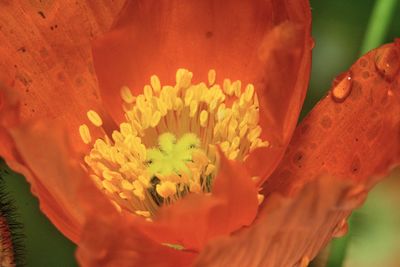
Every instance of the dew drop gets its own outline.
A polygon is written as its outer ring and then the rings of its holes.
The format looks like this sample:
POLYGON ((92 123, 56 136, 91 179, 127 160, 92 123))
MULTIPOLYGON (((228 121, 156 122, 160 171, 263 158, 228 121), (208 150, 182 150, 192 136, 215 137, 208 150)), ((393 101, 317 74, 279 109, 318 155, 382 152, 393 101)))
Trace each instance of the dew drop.
POLYGON ((310 145, 310 149, 313 150, 315 150, 317 148, 317 144, 315 143, 311 143, 310 145))
POLYGON ((376 119, 379 115, 380 114, 376 111, 373 111, 370 115, 370 119, 376 119))
POLYGON ((367 71, 363 71, 362 74, 362 78, 364 79, 368 79, 370 77, 370 73, 367 71))
POLYGON ((310 258, 307 256, 303 256, 299 262, 298 267, 306 267, 308 266, 310 262, 310 258))
POLYGON ((377 122, 372 124, 368 129, 366 133, 367 138, 371 141, 375 139, 378 135, 379 134, 382 127, 382 123, 381 121, 377 121, 377 122))
POLYGON ((302 130, 300 130, 302 135, 303 135, 307 134, 310 128, 311 127, 307 124, 304 124, 300 129, 302 130))
POLYGON ((60 81, 64 82, 66 79, 65 74, 63 72, 59 72, 57 75, 57 79, 60 81))
POLYGON ((332 121, 330 117, 326 116, 325 116, 321 119, 320 123, 323 128, 327 129, 331 127, 332 125, 332 121))
POLYGON ((382 96, 381 100, 381 104, 384 106, 386 106, 387 103, 388 105, 389 98, 390 92, 389 94, 390 90, 390 88, 387 93, 382 96))
POLYGON ((310 40, 310 46, 312 50, 315 46, 315 42, 314 38, 311 37, 310 40))
POLYGON ((336 78, 333 83, 333 87, 331 91, 331 94, 334 101, 339 103, 345 101, 346 98, 350 95, 352 88, 352 78, 350 74, 351 73, 343 73, 336 78))
POLYGON ((343 108, 339 105, 335 105, 334 107, 334 111, 338 114, 341 113, 342 109, 343 108))
POLYGON ((345 193, 343 197, 339 200, 338 206, 343 209, 346 210, 351 210, 360 207, 365 201, 367 197, 367 191, 363 185, 357 185, 345 193))
POLYGON ((338 238, 343 236, 348 232, 349 226, 346 219, 342 219, 338 224, 333 231, 332 236, 338 238))
POLYGON ((362 88, 362 87, 361 83, 357 82, 358 81, 353 81, 352 84, 351 95, 350 93, 349 99, 353 101, 357 101, 361 98, 363 93, 362 88))
POLYGON ((365 68, 366 66, 367 68, 368 62, 365 58, 361 58, 359 62, 360 66, 365 68))
POLYGON ((44 47, 42 48, 41 48, 39 52, 41 57, 44 58, 48 57, 49 53, 47 49, 44 47))
POLYGON ((394 79, 400 68, 400 56, 398 52, 398 48, 396 47, 391 46, 387 47, 383 47, 379 49, 376 53, 375 60, 375 66, 379 74, 386 79, 386 80, 391 81, 394 79))

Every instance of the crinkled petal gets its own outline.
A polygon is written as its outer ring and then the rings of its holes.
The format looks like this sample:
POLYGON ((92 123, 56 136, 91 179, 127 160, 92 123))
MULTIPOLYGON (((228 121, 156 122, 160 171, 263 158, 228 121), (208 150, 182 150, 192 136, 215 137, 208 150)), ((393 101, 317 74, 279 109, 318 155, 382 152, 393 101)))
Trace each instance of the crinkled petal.
POLYGON ((75 2, 67 1, 3 1, 0 5, 0 19, 1 23, 0 34, 0 81, 20 94, 21 104, 21 119, 44 117, 51 119, 55 122, 62 121, 68 124, 72 140, 78 140, 77 126, 85 121, 86 111, 90 108, 101 110, 99 106, 97 83, 92 66, 90 42, 93 37, 108 29, 114 16, 119 10, 124 1, 79 1, 75 2))
MULTIPOLYGON (((16 137, 10 135, 9 128, 31 119, 45 118, 48 124, 53 126, 61 122, 65 125, 74 146, 80 147, 82 143, 79 139, 78 125, 87 121, 85 112, 90 108, 102 113, 98 100, 97 85, 92 66, 90 42, 92 38, 108 28, 111 23, 113 17, 121 7, 123 1, 112 1, 49 2, 8 1, 0 3, 0 18, 2 26, 0 30, 0 102, 0 155, 13 170, 24 174, 32 185, 32 190, 40 199, 42 210, 51 214, 49 218, 59 217, 57 225, 65 225, 60 228, 77 228, 68 224, 72 224, 60 208, 53 205, 54 197, 49 191, 47 180, 49 175, 45 173, 34 173, 15 147, 16 137)), ((77 240, 76 229, 63 231, 73 240, 77 240)), ((18 138, 24 138, 22 133, 18 138)), ((25 142, 30 141, 27 137, 25 142)))
POLYGON ((91 267, 104 266, 119 266, 123 267, 138 266, 173 267, 178 266, 190 266, 196 254, 190 251, 180 251, 157 242, 151 239, 141 232, 135 217, 128 213, 119 213, 103 195, 92 190, 85 194, 85 202, 94 201, 98 201, 100 207, 89 209, 86 214, 87 218, 82 234, 77 253, 78 262, 83 266, 91 267))
POLYGON ((241 227, 250 225, 256 216, 258 206, 256 185, 249 176, 242 164, 230 161, 222 156, 219 174, 215 181, 212 193, 211 195, 190 195, 173 205, 162 208, 152 224, 148 225, 146 232, 161 243, 179 244, 185 247, 185 248, 198 251, 202 249, 207 242, 213 238, 223 235, 227 235, 241 227))
POLYGON ((308 85, 311 62, 311 42, 308 35, 304 36, 304 28, 291 24, 287 22, 275 27, 267 37, 262 49, 266 61, 263 84, 262 86, 263 90, 259 92, 260 96, 260 121, 264 132, 263 136, 271 145, 267 148, 263 148, 255 150, 246 161, 246 164, 253 175, 260 177, 259 184, 261 184, 269 177, 280 161, 291 138, 296 125, 308 85))
POLYGON ((81 182, 89 179, 83 170, 78 159, 78 156, 71 151, 65 130, 61 127, 49 128, 49 124, 44 122, 27 124, 8 130, 14 144, 18 157, 18 161, 11 161, 10 167, 22 173, 31 185, 32 193, 38 197, 40 201, 40 208, 56 226, 62 233, 75 242, 79 241, 79 235, 84 219, 81 208, 81 204, 76 197, 78 195, 77 190, 81 182))
POLYGON ((189 266, 196 254, 192 251, 182 251, 176 250, 149 237, 142 230, 145 225, 149 223, 138 217, 128 212, 117 209, 106 196, 106 195, 95 187, 93 182, 87 177, 86 181, 81 181, 77 190, 80 194, 76 196, 81 206, 84 213, 85 219, 78 246, 77 255, 78 262, 83 266, 91 267, 104 266, 119 266, 123 267, 136 266, 154 266, 156 267, 189 266))
POLYGON ((343 235, 347 227, 346 220, 352 210, 360 206, 365 200, 368 190, 394 166, 399 165, 400 153, 400 95, 399 90, 400 48, 398 40, 395 44, 386 45, 365 55, 354 64, 349 71, 351 78, 346 75, 341 75, 328 96, 319 103, 297 129, 287 153, 278 168, 264 186, 264 191, 267 195, 258 217, 250 228, 240 231, 235 235, 210 244, 199 257, 198 266, 223 266, 228 263, 234 266, 296 266, 301 263, 307 264, 332 237, 343 235), (283 205, 278 195, 286 195, 288 204, 283 205), (346 85, 350 85, 350 94, 346 93, 346 85), (341 99, 336 96, 348 96, 341 99), (344 78, 346 83, 340 83, 344 78))
POLYGON ((249 225, 254 219, 258 207, 256 186, 246 174, 244 168, 239 164, 234 164, 223 157, 221 164, 221 171, 214 185, 213 195, 208 196, 200 195, 190 195, 173 205, 161 209, 157 217, 150 223, 143 220, 126 212, 118 213, 113 205, 103 197, 96 196, 96 192, 87 193, 82 201, 89 207, 88 219, 80 241, 78 253, 78 260, 85 266, 115 266, 119 264, 123 266, 190 266, 198 252, 211 239, 225 235, 245 225, 249 225), (180 245, 184 250, 176 251, 166 245, 180 245), (94 200, 97 205, 90 205, 94 200))
POLYGON ((324 173, 369 184, 375 182, 367 179, 386 173, 390 167, 399 164, 400 158, 400 62, 400 42, 398 41, 394 44, 389 44, 372 51, 358 60, 347 73, 338 77, 331 91, 311 112, 298 127, 284 159, 279 168, 267 182, 265 186, 267 192, 275 191, 290 192, 317 175, 324 173), (334 94, 348 86, 350 91, 348 97, 342 102, 334 101, 334 94))
POLYGON ((13 141, 19 157, 18 163, 24 168, 23 174, 31 184, 35 185, 32 189, 34 194, 40 199, 40 208, 60 231, 79 246, 78 255, 79 262, 84 266, 187 266, 193 261, 194 253, 187 251, 178 251, 153 240, 143 233, 138 222, 140 218, 127 213, 119 213, 112 203, 95 185, 83 168, 80 160, 81 156, 73 151, 69 143, 67 132, 60 126, 50 130, 47 123, 43 121, 38 123, 21 125, 8 130, 13 141))
POLYGON ((237 233, 230 237, 221 238, 210 243, 198 257, 195 266, 230 266, 235 267, 246 266, 251 267, 255 266, 276 267, 306 266, 319 250, 331 237, 334 231, 340 235, 346 224, 341 220, 349 215, 349 210, 343 210, 338 206, 343 196, 343 192, 352 188, 346 182, 328 177, 322 177, 313 181, 292 198, 287 198, 275 193, 266 199, 262 212, 252 226, 237 233))
POLYGON ((4 84, 0 82, 0 145, 0 156, 4 158, 8 161, 9 165, 13 162, 16 163, 13 165, 16 165, 18 161, 18 156, 15 150, 15 146, 13 141, 7 130, 7 128, 11 127, 19 123, 19 113, 20 103, 17 95, 4 84))
POLYGON ((142 93, 143 86, 149 83, 150 76, 155 74, 159 75, 162 84, 175 84, 175 73, 178 68, 186 68, 194 73, 194 82, 207 81, 207 71, 212 68, 216 70, 218 83, 222 84, 224 78, 242 81, 243 86, 250 82, 254 84, 259 95, 261 120, 265 138, 271 143, 271 149, 261 150, 262 160, 255 156, 248 159, 256 173, 263 178, 270 174, 281 158, 294 129, 305 94, 309 78, 312 41, 310 35, 311 16, 308 2, 295 0, 219 1, 212 0, 202 1, 162 1, 137 0, 129 2, 113 30, 94 43, 94 63, 99 82, 101 94, 109 111, 117 122, 121 122, 123 118, 122 102, 119 91, 122 86, 127 85, 137 94, 142 93))

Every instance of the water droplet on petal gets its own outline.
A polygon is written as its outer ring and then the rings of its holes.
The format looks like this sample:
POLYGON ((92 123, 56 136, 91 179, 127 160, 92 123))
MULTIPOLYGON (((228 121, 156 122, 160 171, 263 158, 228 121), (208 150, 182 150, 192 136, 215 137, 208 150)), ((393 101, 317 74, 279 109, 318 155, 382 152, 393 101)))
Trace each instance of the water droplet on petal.
POLYGON ((368 139, 369 140, 371 141, 375 139, 378 135, 379 134, 382 127, 382 121, 378 121, 374 123, 371 123, 371 125, 367 130, 366 135, 368 139))
POLYGON ((310 44, 312 50, 315 46, 315 42, 314 38, 311 37, 310 40, 310 44))
POLYGON ((383 47, 381 48, 376 52, 375 63, 376 68, 380 75, 381 75, 387 80, 392 81, 398 72, 400 68, 400 56, 398 52, 398 48, 396 47, 391 46, 387 47, 383 47))
POLYGON ((335 102, 343 102, 350 95, 352 88, 352 78, 350 74, 351 73, 345 73, 340 75, 334 80, 333 85, 331 92, 332 97, 335 102))
POLYGON ((362 71, 362 78, 364 79, 368 79, 370 77, 370 73, 368 71, 364 71, 363 73, 362 71))
POLYGON ((313 150, 314 150, 318 147, 316 143, 311 143, 310 145, 310 149, 313 150))
POLYGON ((323 128, 327 129, 331 127, 332 125, 332 120, 329 116, 325 116, 321 119, 320 123, 323 128))
POLYGON ((310 261, 309 257, 307 256, 303 256, 298 265, 300 267, 307 267, 309 265, 310 261))
POLYGON ((365 201, 368 193, 364 186, 362 185, 357 185, 345 193, 343 197, 339 200, 338 206, 343 209, 347 210, 351 210, 361 206, 365 201))
POLYGON ((342 219, 338 224, 333 231, 332 236, 338 238, 343 236, 348 232, 349 226, 346 219, 342 219))
POLYGON ((302 135, 306 135, 304 134, 308 133, 309 129, 310 128, 308 124, 304 124, 300 129, 302 135))
POLYGON ((365 58, 361 58, 359 62, 360 66, 365 68, 368 64, 368 62, 365 58))
POLYGON ((362 84, 356 81, 353 81, 352 84, 351 95, 350 93, 349 99, 353 101, 357 101, 361 99, 363 94, 363 91, 362 84))

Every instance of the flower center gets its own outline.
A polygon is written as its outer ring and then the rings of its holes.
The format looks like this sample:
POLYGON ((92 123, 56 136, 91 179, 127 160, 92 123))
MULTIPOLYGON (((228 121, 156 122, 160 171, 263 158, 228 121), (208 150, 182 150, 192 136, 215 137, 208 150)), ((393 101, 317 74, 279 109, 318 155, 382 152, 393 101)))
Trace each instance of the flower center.
MULTIPOLYGON (((208 83, 191 84, 192 73, 184 69, 179 69, 176 74, 176 86, 162 86, 158 77, 154 74, 150 80, 150 85, 144 86, 143 93, 135 97, 128 87, 122 87, 121 92, 126 121, 120 124, 120 128, 112 133, 111 139, 108 135, 95 141, 89 154, 84 157, 92 178, 101 190, 106 193, 118 208, 123 208, 146 218, 151 218, 160 206, 171 204, 189 193, 210 193, 214 179, 218 171, 218 154, 215 146, 219 145, 223 153, 231 160, 243 161, 250 152, 259 147, 268 146, 269 142, 260 140, 261 128, 258 124, 259 116, 259 107, 257 95, 252 84, 247 85, 242 91, 241 81, 232 81, 225 79, 222 86, 215 84, 216 76, 215 69, 208 72, 208 83)), ((83 141, 88 145, 92 142, 89 127, 84 123, 79 129, 83 141)), ((94 126, 102 127, 102 120, 95 111, 91 110, 86 114, 94 126)))

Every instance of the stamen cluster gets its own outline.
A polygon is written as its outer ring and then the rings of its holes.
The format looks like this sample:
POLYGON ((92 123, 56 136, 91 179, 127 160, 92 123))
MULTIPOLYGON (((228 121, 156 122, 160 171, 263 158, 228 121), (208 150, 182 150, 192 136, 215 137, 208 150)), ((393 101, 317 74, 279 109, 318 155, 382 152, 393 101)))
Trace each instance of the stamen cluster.
MULTIPOLYGON (((159 206, 172 203, 189 193, 210 193, 212 186, 212 182, 218 171, 218 157, 215 146, 219 145, 224 154, 231 160, 243 160, 253 150, 259 147, 268 146, 268 142, 260 140, 261 128, 258 124, 259 118, 259 107, 257 95, 252 84, 247 85, 242 91, 241 81, 224 80, 222 87, 216 83, 216 70, 210 70, 208 74, 208 84, 204 83, 192 84, 192 73, 185 69, 179 69, 176 74, 176 84, 172 86, 162 86, 158 76, 152 75, 149 85, 144 86, 143 93, 134 97, 129 88, 125 86, 121 90, 126 121, 120 124, 119 130, 115 130, 112 135, 96 140, 90 152, 85 159, 93 180, 119 207, 149 218, 156 212, 159 206)), ((92 143, 89 127, 84 123, 80 128, 81 137, 86 144, 92 143)), ((94 126, 101 127, 102 121, 98 114, 91 110, 88 114, 88 118, 94 126)))

